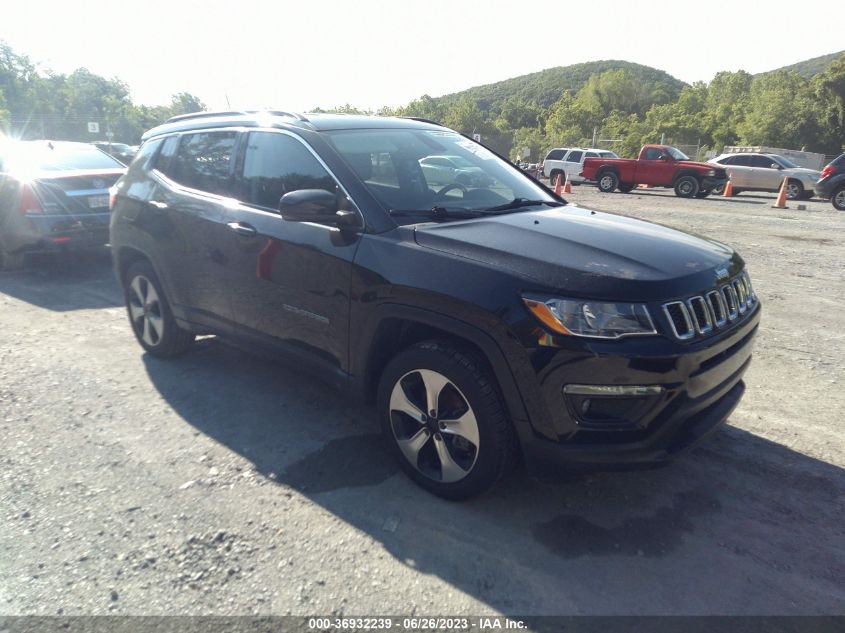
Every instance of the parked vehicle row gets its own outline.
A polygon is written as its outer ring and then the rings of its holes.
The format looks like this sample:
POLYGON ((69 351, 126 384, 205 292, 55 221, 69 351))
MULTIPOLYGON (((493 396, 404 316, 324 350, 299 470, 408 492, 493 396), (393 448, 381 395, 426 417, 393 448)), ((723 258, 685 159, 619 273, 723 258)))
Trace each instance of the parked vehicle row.
POLYGON ((618 189, 624 193, 628 193, 641 183, 654 187, 664 187, 673 188, 677 196, 688 198, 704 198, 727 182, 727 175, 724 168, 691 160, 677 148, 664 145, 644 145, 637 159, 626 159, 607 157, 594 158, 590 157, 584 160, 581 175, 584 179, 596 181, 600 191, 608 193, 618 189))
POLYGON ((741 398, 761 309, 740 256, 726 245, 638 220, 577 208, 471 139, 435 124, 399 118, 242 112, 179 117, 147 133, 140 152, 114 189, 111 243, 116 274, 124 289, 130 326, 140 345, 151 355, 167 358, 187 351, 196 335, 210 333, 287 356, 376 405, 383 433, 402 469, 419 485, 444 497, 463 498, 484 491, 521 459, 532 469, 580 463, 626 465, 662 462, 690 448, 724 422, 741 398), (447 156, 456 171, 435 168, 447 156))
POLYGON ((114 157, 125 165, 129 164, 138 150, 138 146, 133 146, 123 143, 117 143, 106 141, 93 142, 92 145, 114 157))

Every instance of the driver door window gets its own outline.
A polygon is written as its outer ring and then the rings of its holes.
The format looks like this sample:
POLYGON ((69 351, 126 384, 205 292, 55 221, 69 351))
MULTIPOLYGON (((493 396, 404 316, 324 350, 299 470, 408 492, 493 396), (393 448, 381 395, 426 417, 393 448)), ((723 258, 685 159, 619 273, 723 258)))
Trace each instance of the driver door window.
POLYGON ((280 199, 284 194, 301 189, 323 189, 334 192, 336 186, 333 179, 308 149, 296 139, 283 134, 267 132, 250 133, 244 157, 243 170, 239 185, 239 199, 250 205, 277 211, 280 199))

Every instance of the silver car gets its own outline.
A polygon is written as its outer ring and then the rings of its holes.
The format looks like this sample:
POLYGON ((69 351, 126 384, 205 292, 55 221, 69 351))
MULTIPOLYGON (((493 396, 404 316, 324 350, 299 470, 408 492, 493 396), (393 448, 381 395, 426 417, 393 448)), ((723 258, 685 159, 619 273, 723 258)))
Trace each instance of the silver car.
MULTIPOLYGON (((779 191, 784 178, 788 176, 787 191, 787 198, 791 200, 800 199, 808 199, 813 196, 815 183, 820 177, 820 171, 800 167, 785 157, 775 154, 749 153, 722 154, 709 162, 723 166, 726 170, 731 181, 734 195, 744 191, 779 191)), ((717 195, 723 191, 723 186, 714 191, 717 195)))

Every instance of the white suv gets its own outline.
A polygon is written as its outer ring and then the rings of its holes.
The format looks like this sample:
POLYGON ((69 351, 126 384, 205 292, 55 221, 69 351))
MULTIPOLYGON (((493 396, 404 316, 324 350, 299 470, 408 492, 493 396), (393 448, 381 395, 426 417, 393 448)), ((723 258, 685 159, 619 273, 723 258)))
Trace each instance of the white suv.
MULTIPOLYGON (((734 195, 742 191, 763 191, 778 192, 785 177, 788 177, 786 197, 791 200, 802 198, 809 199, 814 195, 814 184, 821 176, 821 172, 800 167, 784 157, 776 154, 746 153, 724 154, 709 161, 725 168, 731 181, 734 195)), ((723 186, 713 192, 719 194, 723 190, 723 186)))
POLYGON ((549 151, 544 161, 543 174, 549 178, 553 185, 559 175, 563 175, 564 181, 567 175, 572 183, 586 182, 584 178, 580 175, 585 158, 619 158, 614 152, 592 148, 556 148, 549 151))

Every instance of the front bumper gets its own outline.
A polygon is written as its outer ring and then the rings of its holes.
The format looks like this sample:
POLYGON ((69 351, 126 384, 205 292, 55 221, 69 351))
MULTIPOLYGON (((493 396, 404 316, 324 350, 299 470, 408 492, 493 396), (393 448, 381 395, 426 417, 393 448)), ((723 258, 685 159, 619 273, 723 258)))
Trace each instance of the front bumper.
POLYGON ((520 437, 527 464, 537 470, 568 468, 575 466, 613 467, 664 462, 692 447, 722 425, 740 401, 745 388, 742 378, 751 360, 751 352, 760 317, 759 302, 751 314, 715 341, 705 339, 696 344, 675 343, 666 339, 644 339, 589 346, 580 352, 561 350, 544 362, 538 374, 555 437, 538 433, 520 437), (574 384, 613 385, 639 385, 660 388, 660 393, 639 400, 621 397, 605 409, 612 414, 589 420, 580 410, 585 398, 575 399, 564 393, 564 386, 574 384))
POLYGON ((703 177, 701 180, 701 190, 712 190, 717 187, 726 185, 728 178, 726 177, 703 177))

